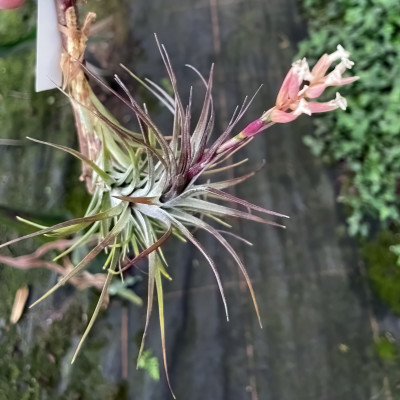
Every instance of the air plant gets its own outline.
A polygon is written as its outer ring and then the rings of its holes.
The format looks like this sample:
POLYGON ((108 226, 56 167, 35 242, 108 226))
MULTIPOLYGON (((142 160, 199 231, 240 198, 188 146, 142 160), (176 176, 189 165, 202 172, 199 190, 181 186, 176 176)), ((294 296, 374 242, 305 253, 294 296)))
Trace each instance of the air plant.
POLYGON ((254 172, 227 180, 218 181, 213 179, 215 173, 233 168, 241 163, 224 165, 229 158, 261 132, 274 124, 292 121, 300 115, 331 111, 337 108, 346 108, 346 101, 338 94, 334 100, 320 103, 307 100, 319 97, 327 86, 338 86, 355 81, 359 77, 341 78, 344 71, 353 65, 347 52, 339 46, 335 53, 323 55, 311 72, 305 59, 295 62, 285 78, 274 106, 237 134, 233 135, 237 125, 250 106, 252 99, 236 109, 225 130, 213 140, 215 115, 212 96, 213 66, 207 79, 191 66, 204 83, 205 95, 200 115, 196 121, 192 121, 192 89, 190 93, 188 104, 184 106, 178 90, 176 77, 164 46, 156 41, 173 90, 172 96, 149 80, 143 81, 131 73, 133 77, 146 87, 173 115, 173 127, 159 128, 151 118, 145 106, 140 106, 119 78, 114 77, 126 96, 119 94, 107 86, 83 66, 82 62, 88 30, 94 15, 89 14, 82 30, 78 28, 74 8, 66 9, 66 22, 61 29, 66 44, 62 64, 64 75, 64 89, 71 102, 75 114, 81 151, 32 139, 70 153, 82 161, 83 171, 81 179, 85 180, 92 198, 84 216, 49 227, 39 226, 37 232, 3 243, 0 248, 41 234, 61 238, 75 235, 77 240, 55 258, 60 259, 89 242, 95 235, 99 240, 80 262, 61 277, 57 284, 33 304, 37 304, 70 280, 83 273, 91 261, 103 251, 108 255, 103 267, 106 275, 97 305, 74 355, 74 361, 97 316, 106 297, 112 280, 118 275, 123 279, 123 273, 145 257, 148 261, 148 297, 145 327, 138 359, 142 356, 153 306, 153 297, 157 295, 163 357, 167 380, 170 387, 167 369, 164 320, 163 278, 171 279, 161 247, 171 235, 191 243, 200 251, 211 267, 218 285, 227 320, 229 316, 222 283, 215 263, 206 250, 193 234, 195 228, 207 231, 232 257, 243 274, 248 286, 260 325, 261 319, 251 282, 244 265, 226 237, 234 234, 214 227, 211 221, 227 226, 226 218, 239 218, 280 227, 284 226, 264 216, 283 218, 288 216, 257 206, 224 190, 253 176, 254 172), (133 132, 122 126, 102 105, 92 91, 85 73, 118 98, 137 118, 140 133, 133 132), (327 75, 330 65, 339 59, 340 63, 327 75))

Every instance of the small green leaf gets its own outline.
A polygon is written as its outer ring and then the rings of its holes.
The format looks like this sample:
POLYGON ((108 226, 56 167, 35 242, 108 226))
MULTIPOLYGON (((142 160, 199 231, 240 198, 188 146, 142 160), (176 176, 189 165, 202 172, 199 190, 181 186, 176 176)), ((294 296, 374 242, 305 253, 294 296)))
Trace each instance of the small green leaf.
POLYGON ((137 365, 138 369, 141 369, 147 371, 147 372, 153 380, 158 381, 159 381, 160 377, 159 366, 159 362, 157 357, 152 355, 152 351, 149 349, 142 353, 137 365))

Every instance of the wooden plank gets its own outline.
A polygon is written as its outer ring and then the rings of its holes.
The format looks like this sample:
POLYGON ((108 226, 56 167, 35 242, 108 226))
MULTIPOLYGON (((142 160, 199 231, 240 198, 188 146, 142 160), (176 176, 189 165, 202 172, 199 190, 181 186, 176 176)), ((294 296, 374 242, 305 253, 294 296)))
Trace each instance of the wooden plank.
MULTIPOLYGON (((372 338, 362 292, 355 282, 357 274, 357 254, 352 240, 338 235, 338 226, 343 223, 338 214, 332 182, 326 169, 313 157, 302 143, 302 135, 313 129, 309 119, 304 117, 290 125, 275 126, 251 143, 241 154, 251 158, 250 165, 239 168, 242 173, 266 159, 266 166, 256 177, 237 188, 237 194, 258 204, 291 216, 286 230, 233 221, 237 231, 255 244, 250 248, 240 243, 234 243, 246 263, 255 286, 265 328, 259 329, 249 295, 242 278, 229 258, 201 234, 216 259, 225 280, 232 322, 226 323, 215 283, 200 255, 178 245, 174 261, 170 262, 174 282, 166 285, 169 292, 166 303, 169 364, 174 388, 178 398, 204 399, 303 400, 365 399, 378 395, 381 387, 379 367, 371 354, 372 338)), ((305 36, 305 26, 299 15, 296 2, 291 0, 277 1, 238 0, 234 1, 170 1, 167 8, 156 1, 149 2, 137 0, 132 5, 132 35, 145 49, 146 59, 132 60, 136 72, 158 79, 165 74, 149 32, 155 31, 170 53, 183 93, 193 81, 192 74, 181 66, 185 63, 191 63, 206 75, 211 62, 216 61, 216 80, 214 92, 218 114, 216 130, 221 132, 234 108, 247 95, 252 95, 260 83, 264 86, 241 126, 255 118, 263 111, 273 105, 279 87, 293 59, 298 41, 305 36)), ((167 398, 167 390, 160 396, 160 387, 141 386, 136 380, 131 393, 147 399, 167 398)), ((157 343, 157 332, 152 330, 152 342, 157 343)), ((174 253, 174 244, 170 244, 170 252, 174 253)))

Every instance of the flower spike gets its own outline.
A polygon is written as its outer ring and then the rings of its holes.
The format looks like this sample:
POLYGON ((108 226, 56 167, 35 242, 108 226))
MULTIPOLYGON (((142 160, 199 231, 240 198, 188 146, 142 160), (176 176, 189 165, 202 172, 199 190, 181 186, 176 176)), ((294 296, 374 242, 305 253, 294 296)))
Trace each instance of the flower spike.
POLYGON ((349 59, 350 53, 344 49, 341 45, 337 45, 337 49, 334 53, 322 55, 311 71, 307 62, 306 58, 295 61, 286 76, 278 93, 275 106, 263 113, 261 117, 248 125, 238 134, 221 145, 217 152, 218 154, 234 150, 243 144, 243 143, 275 123, 287 123, 292 121, 302 114, 312 115, 314 113, 328 112, 340 108, 345 110, 347 105, 346 101, 338 92, 335 99, 327 102, 320 103, 308 100, 320 97, 327 87, 332 86, 340 86, 352 83, 359 79, 359 76, 347 77, 342 76, 346 70, 353 68, 354 62, 349 59), (327 73, 333 62, 341 60, 329 74, 327 73))

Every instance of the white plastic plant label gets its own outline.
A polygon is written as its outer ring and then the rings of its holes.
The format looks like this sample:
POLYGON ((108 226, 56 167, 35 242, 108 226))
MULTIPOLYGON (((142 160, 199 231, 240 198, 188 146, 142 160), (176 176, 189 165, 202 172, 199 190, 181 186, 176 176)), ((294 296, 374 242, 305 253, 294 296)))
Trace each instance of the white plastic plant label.
POLYGON ((37 38, 36 71, 36 92, 48 90, 62 85, 62 73, 60 65, 61 49, 61 37, 58 28, 57 14, 54 0, 38 0, 37 38))

